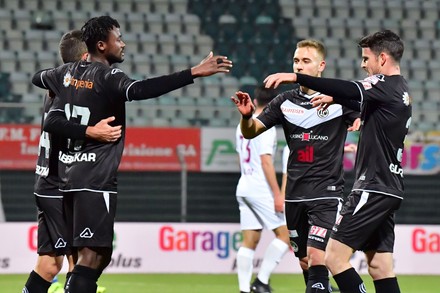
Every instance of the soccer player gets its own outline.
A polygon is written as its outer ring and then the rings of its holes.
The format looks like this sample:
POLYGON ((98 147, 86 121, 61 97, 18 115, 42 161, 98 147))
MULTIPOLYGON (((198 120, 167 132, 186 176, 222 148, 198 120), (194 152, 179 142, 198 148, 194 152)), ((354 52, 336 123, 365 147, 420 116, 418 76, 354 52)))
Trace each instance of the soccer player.
MULTIPOLYGON (((250 139, 278 124, 282 124, 290 153, 288 161, 287 182, 285 197, 285 211, 292 249, 299 260, 307 287, 306 292, 326 292, 330 290, 328 271, 324 262, 325 248, 339 208, 343 194, 343 155, 347 129, 358 117, 360 113, 338 105, 333 105, 324 111, 318 111, 312 107, 311 99, 322 94, 302 85, 293 89, 282 93, 272 100, 260 115, 256 119, 252 117, 253 108, 248 94, 239 92, 233 100, 242 116, 240 126, 244 137, 250 139)), ((309 39, 298 42, 293 58, 293 68, 294 72, 310 75, 319 79, 325 68, 325 47, 321 42, 309 39)))
MULTIPOLYGON (((74 262, 70 244, 67 240, 66 224, 63 213, 62 194, 59 190, 60 179, 58 175, 58 154, 61 149, 64 138, 42 131, 40 137, 34 189, 35 200, 38 210, 38 247, 37 251, 38 255, 37 263, 34 270, 30 274, 22 292, 39 293, 47 293, 49 288, 53 292, 64 292, 63 286, 59 283, 55 283, 51 286, 53 280, 62 268, 64 255, 68 257, 69 273, 73 268, 74 262)), ((104 141, 113 141, 121 135, 121 126, 112 127, 106 123, 112 122, 113 118, 103 120, 93 127, 68 123, 65 126, 71 136, 82 139, 89 137, 104 141)), ((59 48, 60 56, 64 63, 73 62, 87 57, 87 47, 81 39, 81 30, 74 30, 63 35, 59 48)), ((41 126, 54 100, 50 95, 46 95, 44 101, 44 113, 41 126)))
MULTIPOLYGON (((243 238, 243 242, 237 253, 237 269, 240 292, 252 292, 256 293, 271 292, 269 281, 270 275, 289 248, 289 237, 284 214, 284 199, 281 195, 273 162, 277 144, 276 130, 274 126, 259 136, 249 140, 244 138, 238 124, 236 132, 236 149, 239 155, 241 171, 241 175, 237 187, 236 194, 240 212, 240 221, 243 238), (250 287, 253 268, 253 262, 255 250, 259 242, 263 227, 274 231, 275 238, 266 249, 263 261, 257 277, 250 287)), ((276 93, 273 89, 267 89, 263 86, 255 88, 255 97, 254 102, 256 106, 255 116, 260 114, 265 106, 275 97, 276 93)))
POLYGON ((401 292, 393 268, 394 228, 394 216, 400 205, 404 195, 403 170, 401 164, 405 139, 411 122, 412 102, 407 83, 400 71, 400 61, 404 51, 404 44, 398 35, 388 29, 364 36, 358 43, 362 52, 361 67, 369 74, 366 79, 359 81, 348 81, 333 79, 319 79, 300 74, 280 73, 268 76, 265 81, 267 87, 275 87, 284 82, 297 82, 302 85, 322 92, 334 97, 322 97, 312 101, 315 106, 336 103, 351 106, 353 101, 361 101, 361 117, 362 123, 355 166, 356 179, 353 188, 338 217, 326 250, 326 263, 342 292, 366 292, 364 283, 349 261, 354 251, 361 250, 366 254, 369 273, 374 281, 375 290, 379 293, 392 293, 401 292))
POLYGON ((73 237, 73 247, 78 248, 78 260, 67 283, 66 293, 94 293, 97 287, 96 282, 111 260, 117 196, 117 170, 123 153, 125 130, 125 102, 153 98, 192 83, 195 78, 228 72, 233 63, 224 56, 215 56, 211 53, 199 64, 189 69, 169 75, 143 80, 132 80, 119 69, 110 67, 114 63, 123 62, 125 43, 123 42, 118 21, 108 16, 90 18, 82 28, 82 39, 86 43, 89 55, 87 60, 64 65, 57 68, 36 73, 32 80, 35 85, 52 90, 58 97, 44 124, 44 130, 51 132, 63 132, 59 125, 65 122, 66 118, 84 125, 91 125, 108 116, 115 116, 114 124, 122 125, 122 137, 113 143, 107 144, 89 140, 69 139, 68 144, 68 151, 58 158, 67 165, 65 177, 62 186, 69 228, 73 237))

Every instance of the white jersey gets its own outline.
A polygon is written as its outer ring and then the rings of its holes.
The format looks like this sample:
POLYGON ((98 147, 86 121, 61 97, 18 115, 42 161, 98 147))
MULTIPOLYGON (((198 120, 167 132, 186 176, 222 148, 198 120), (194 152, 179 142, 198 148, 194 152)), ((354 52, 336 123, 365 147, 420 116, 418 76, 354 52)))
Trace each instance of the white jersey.
POLYGON ((288 157, 289 157, 290 150, 287 144, 283 149, 282 158, 282 172, 283 174, 287 174, 288 157))
POLYGON ((264 174, 261 162, 261 155, 268 154, 272 155, 272 159, 274 159, 277 143, 275 126, 271 128, 254 138, 249 140, 244 138, 238 125, 236 132, 236 150, 239 154, 241 171, 241 176, 237 186, 236 195, 242 197, 273 197, 272 192, 264 174))

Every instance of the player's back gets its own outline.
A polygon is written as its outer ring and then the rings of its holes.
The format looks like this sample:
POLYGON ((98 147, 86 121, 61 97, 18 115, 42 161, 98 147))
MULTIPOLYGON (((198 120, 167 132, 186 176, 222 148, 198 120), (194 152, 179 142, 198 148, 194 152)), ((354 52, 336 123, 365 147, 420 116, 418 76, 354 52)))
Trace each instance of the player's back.
POLYGON ((240 130, 240 126, 238 126, 236 130, 236 151, 238 152, 240 161, 241 175, 237 188, 237 196, 246 196, 259 197, 272 196, 271 190, 267 182, 262 166, 261 155, 267 154, 272 155, 272 160, 275 154, 277 141, 276 138, 276 128, 271 128, 269 129, 253 139, 245 139, 240 130))
POLYGON ((68 190, 81 190, 116 191, 116 174, 122 155, 124 145, 125 123, 125 102, 123 82, 129 78, 120 70, 111 68, 101 63, 80 61, 63 67, 57 68, 51 79, 52 81, 63 80, 63 87, 58 86, 60 98, 59 103, 56 107, 63 108, 67 119, 83 125, 94 125, 101 120, 111 116, 115 117, 114 125, 123 125, 122 137, 114 143, 103 143, 89 139, 81 140, 68 140, 67 147, 67 152, 60 155, 59 159, 67 165, 65 176, 63 180, 64 184, 61 189, 68 190))

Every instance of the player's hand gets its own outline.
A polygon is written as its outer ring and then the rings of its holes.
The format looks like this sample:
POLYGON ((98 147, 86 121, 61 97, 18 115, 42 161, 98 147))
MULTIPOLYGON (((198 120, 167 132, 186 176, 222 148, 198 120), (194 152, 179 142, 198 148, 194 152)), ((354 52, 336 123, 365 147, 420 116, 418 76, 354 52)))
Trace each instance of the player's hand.
POLYGON ((353 153, 357 151, 357 145, 352 143, 345 145, 344 148, 344 152, 351 153, 353 153))
POLYGON ((225 56, 214 56, 213 52, 211 51, 208 56, 204 59, 197 65, 191 68, 191 73, 194 77, 198 77, 209 76, 218 73, 222 72, 227 73, 229 72, 233 65, 231 60, 230 60, 225 56))
POLYGON ((279 196, 274 196, 274 207, 276 212, 280 213, 284 213, 284 199, 281 195, 279 196))
POLYGON ((346 129, 349 131, 358 131, 361 125, 361 120, 360 118, 356 118, 353 122, 353 124, 349 127, 346 129))
POLYGON ((311 102, 313 107, 318 107, 317 110, 326 110, 330 105, 334 104, 334 102, 333 97, 325 95, 319 95, 313 98, 312 98, 310 102, 311 102))
POLYGON ((102 142, 114 142, 118 140, 121 136, 122 132, 122 125, 116 126, 112 126, 108 124, 116 119, 112 116, 102 120, 95 125, 96 126, 91 126, 87 127, 86 132, 86 136, 95 140, 102 142))
POLYGON ((255 109, 255 106, 254 106, 248 93, 240 91, 239 91, 235 93, 236 97, 232 96, 231 99, 234 103, 236 106, 238 110, 242 115, 243 116, 247 116, 252 115, 255 109))
POLYGON ((292 83, 296 82, 297 77, 295 73, 276 73, 270 75, 264 79, 264 83, 266 88, 277 88, 280 84, 287 83, 292 83))

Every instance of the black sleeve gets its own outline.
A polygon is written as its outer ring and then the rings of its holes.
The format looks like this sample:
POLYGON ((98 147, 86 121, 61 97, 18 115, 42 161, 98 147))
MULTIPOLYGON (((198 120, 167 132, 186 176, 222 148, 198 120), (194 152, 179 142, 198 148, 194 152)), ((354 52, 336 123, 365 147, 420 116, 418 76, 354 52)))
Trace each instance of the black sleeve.
POLYGON ((360 102, 356 100, 350 100, 337 98, 333 97, 334 101, 339 104, 346 106, 346 107, 355 111, 360 112, 360 102))
POLYGON ((47 88, 44 84, 42 80, 41 76, 45 70, 41 70, 34 74, 34 76, 32 78, 32 83, 36 86, 44 89, 48 89, 47 88))
POLYGON ((87 125, 83 125, 71 122, 66 119, 64 112, 60 111, 50 111, 44 121, 43 128, 44 131, 51 133, 68 138, 77 139, 86 139, 86 133, 87 125))
POLYGON ((143 100, 157 97, 167 93, 174 90, 193 83, 194 79, 191 73, 191 69, 187 69, 182 71, 162 76, 136 81, 129 87, 127 97, 130 100, 143 100))
POLYGON ((320 92, 324 94, 332 96, 336 104, 337 103, 343 105, 351 109, 359 111, 360 106, 359 103, 362 99, 362 95, 360 90, 358 86, 355 82, 337 79, 326 78, 318 77, 314 77, 307 75, 297 73, 297 82, 300 84, 312 89, 320 92))

